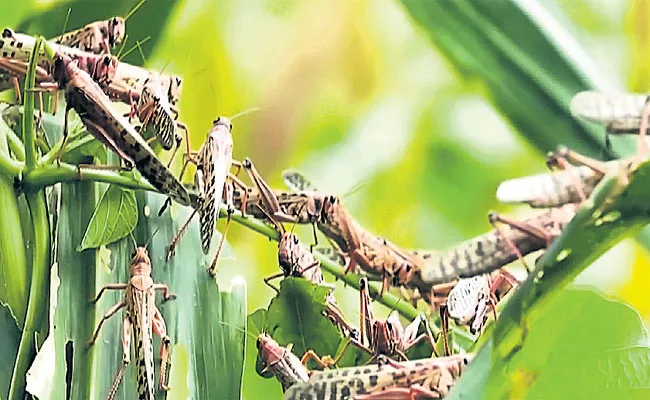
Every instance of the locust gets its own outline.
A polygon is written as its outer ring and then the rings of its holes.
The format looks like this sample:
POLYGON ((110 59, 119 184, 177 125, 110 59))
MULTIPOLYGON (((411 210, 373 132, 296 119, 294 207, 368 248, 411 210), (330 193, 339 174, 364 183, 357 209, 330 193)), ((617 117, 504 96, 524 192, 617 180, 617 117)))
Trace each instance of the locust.
POLYGON ((153 333, 159 335, 162 340, 160 350, 161 365, 158 384, 161 390, 167 390, 165 379, 170 343, 170 339, 167 335, 165 321, 160 311, 155 304, 155 291, 162 291, 164 301, 174 299, 175 295, 171 294, 167 285, 160 283, 154 283, 151 277, 151 263, 146 247, 138 247, 132 259, 130 271, 131 276, 128 283, 116 283, 105 285, 91 302, 96 303, 106 290, 125 290, 124 298, 105 312, 97 327, 89 344, 90 347, 96 342, 104 322, 114 315, 122 308, 127 308, 123 321, 121 337, 123 356, 123 365, 117 373, 109 393, 108 399, 112 399, 116 392, 126 367, 130 363, 131 357, 130 346, 133 338, 135 346, 135 354, 138 399, 154 400, 155 380, 153 345, 153 333))
POLYGON ((151 131, 158 138, 163 149, 170 150, 176 143, 176 149, 178 149, 182 138, 176 131, 177 127, 185 131, 185 136, 187 136, 187 127, 181 122, 177 120, 178 114, 171 106, 158 76, 152 73, 150 77, 145 81, 140 92, 131 91, 131 110, 128 115, 130 119, 136 116, 142 123, 143 129, 151 131))
POLYGON ((109 53, 112 48, 121 44, 125 38, 126 33, 125 18, 119 17, 114 17, 107 20, 98 21, 90 23, 79 29, 65 33, 49 40, 52 42, 64 45, 97 54, 104 53, 109 53))
POLYGON ((360 339, 351 338, 351 343, 372 355, 370 362, 380 355, 396 356, 404 360, 408 360, 405 352, 422 341, 428 341, 435 355, 435 341, 425 316, 421 314, 410 324, 404 329, 397 313, 394 309, 386 319, 374 319, 371 309, 367 278, 360 278, 360 339), (425 333, 418 335, 420 324, 424 325, 425 333))
POLYGON ((570 111, 573 116, 606 125, 606 133, 617 134, 638 134, 640 129, 643 114, 648 97, 647 95, 631 93, 608 93, 593 91, 584 91, 576 94, 572 99, 570 105, 570 111))
MULTIPOLYGON (((365 271, 371 274, 380 276, 382 281, 382 295, 392 285, 399 286, 409 281, 417 268, 417 258, 404 252, 396 245, 383 238, 375 236, 365 229, 355 220, 351 216, 338 197, 330 195, 324 200, 317 223, 318 229, 334 244, 347 260, 346 272, 354 272, 357 265, 365 271)), ((315 189, 308 180, 298 173, 291 171, 286 171, 282 174, 286 185, 294 190, 315 189)))
POLYGON ((491 272, 500 268, 530 253, 546 248, 564 229, 575 214, 577 208, 577 204, 568 204, 561 207, 553 208, 535 216, 519 221, 492 213, 489 217, 491 222, 505 223, 505 225, 466 241, 446 251, 412 250, 408 252, 420 258, 424 261, 418 268, 412 278, 407 282, 406 286, 420 293, 425 299, 432 295, 432 291, 437 285, 455 281, 460 278, 467 278, 491 272))
POLYGON ((496 307, 498 300, 496 293, 501 286, 503 282, 507 282, 513 287, 517 285, 519 281, 505 269, 497 270, 496 277, 493 278, 491 274, 485 274, 459 280, 447 297, 447 309, 449 316, 459 324, 465 325, 469 325, 470 331, 473 335, 481 331, 487 318, 487 313, 488 309, 492 310, 495 319, 497 318, 496 307))
POLYGON ((464 369, 473 360, 473 354, 465 354, 452 356, 409 361, 398 363, 385 356, 378 356, 378 365, 370 365, 315 372, 306 383, 297 383, 291 386, 285 393, 284 400, 301 400, 305 399, 370 400, 389 399, 393 400, 430 399, 445 398, 464 369))
POLYGON ((109 98, 105 95, 98 84, 84 71, 77 66, 78 62, 72 60, 67 56, 59 54, 55 59, 52 74, 59 87, 65 90, 66 106, 63 137, 58 160, 64 148, 67 135, 67 120, 69 111, 73 107, 90 132, 110 149, 120 156, 129 168, 135 166, 142 175, 146 179, 160 192, 168 195, 174 200, 183 205, 190 205, 190 199, 188 193, 167 167, 158 159, 153 151, 128 122, 112 108, 109 98))
POLYGON ((194 179, 195 185, 199 194, 198 204, 168 246, 167 255, 168 260, 173 256, 175 247, 195 214, 199 213, 202 248, 205 255, 209 252, 212 237, 217 220, 222 198, 225 197, 229 212, 228 219, 215 256, 208 270, 211 275, 215 275, 218 258, 228 227, 232 210, 232 185, 242 186, 245 191, 245 185, 238 180, 235 175, 229 173, 232 164, 238 165, 232 158, 233 143, 232 138, 232 123, 227 117, 218 117, 213 123, 213 127, 209 132, 206 140, 198 152, 188 154, 181 173, 181 178, 188 163, 192 161, 197 167, 194 179))
POLYGON ((319 357, 313 350, 309 350, 299 359, 292 351, 293 345, 289 344, 285 347, 280 346, 272 337, 263 332, 258 335, 256 344, 258 352, 258 359, 261 363, 262 368, 259 370, 259 374, 264 377, 271 375, 276 377, 281 384, 284 391, 292 385, 307 382, 311 373, 307 368, 306 365, 309 360, 313 360, 321 366, 327 368, 335 363, 329 356, 319 357))
POLYGON ((580 203, 588 197, 606 173, 616 167, 622 160, 616 160, 604 162, 581 155, 561 145, 557 151, 548 154, 547 165, 556 171, 513 179, 502 182, 497 189, 497 200, 506 203, 525 203, 535 208, 548 208, 561 206, 568 203, 580 203))

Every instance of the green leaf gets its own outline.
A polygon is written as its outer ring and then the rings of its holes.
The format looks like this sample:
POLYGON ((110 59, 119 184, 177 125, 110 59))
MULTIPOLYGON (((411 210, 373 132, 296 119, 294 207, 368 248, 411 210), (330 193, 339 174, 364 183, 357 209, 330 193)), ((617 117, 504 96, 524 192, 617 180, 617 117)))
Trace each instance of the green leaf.
POLYGON ((115 185, 111 185, 105 192, 100 201, 87 228, 82 241, 78 249, 80 251, 91 248, 95 248, 112 243, 128 235, 132 232, 138 221, 138 211, 134 191, 123 189, 115 185))
POLYGON ((315 284, 305 279, 289 277, 282 280, 278 295, 272 299, 267 312, 267 333, 282 345, 293 343, 294 353, 300 357, 308 350, 313 350, 320 356, 335 355, 342 336, 336 327, 323 313, 326 307, 325 298, 331 289, 325 286, 315 284))
POLYGON ((650 376, 645 372, 650 364, 650 346, 628 347, 648 342, 648 335, 638 314, 625 304, 608 299, 598 292, 587 289, 563 290, 541 310, 537 310, 531 317, 526 345, 515 355, 502 364, 491 360, 489 347, 483 348, 455 388, 452 396, 475 398, 604 398, 606 392, 618 399, 625 392, 636 387, 650 387, 650 376))

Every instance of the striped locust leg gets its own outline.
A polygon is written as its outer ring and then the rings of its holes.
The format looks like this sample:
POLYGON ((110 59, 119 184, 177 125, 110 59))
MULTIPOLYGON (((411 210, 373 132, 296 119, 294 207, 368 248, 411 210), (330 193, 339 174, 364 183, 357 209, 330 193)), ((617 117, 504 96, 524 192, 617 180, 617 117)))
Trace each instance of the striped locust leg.
MULTIPOLYGON (((128 166, 135 166, 144 178, 162 193, 169 195, 172 199, 183 205, 190 205, 190 199, 188 193, 167 167, 158 159, 153 151, 123 116, 119 115, 112 107, 109 99, 95 81, 84 71, 78 68, 77 62, 64 55, 58 55, 54 63, 53 75, 60 88, 64 88, 67 106, 66 119, 69 109, 73 108, 77 113, 90 132, 110 149, 120 156, 128 166)), ((66 121, 61 149, 63 150, 67 134, 67 119, 66 121)))
POLYGON ((374 399, 407 400, 427 398, 442 398, 447 395, 465 367, 473 358, 473 354, 466 354, 446 357, 432 358, 397 363, 384 356, 378 356, 378 365, 370 365, 325 371, 314 372, 308 382, 293 384, 285 393, 284 400, 315 399, 374 399))
POLYGON ((135 346, 135 352, 137 375, 137 390, 139 399, 153 400, 155 391, 153 343, 153 333, 159 335, 162 340, 160 352, 161 359, 159 385, 162 390, 166 390, 165 379, 170 339, 167 335, 164 319, 155 304, 155 291, 159 290, 163 292, 163 297, 165 301, 175 298, 166 285, 154 282, 151 277, 151 263, 146 248, 140 246, 136 251, 131 264, 130 271, 131 278, 127 284, 111 284, 104 286, 93 300, 93 304, 97 302, 106 290, 125 290, 125 298, 111 308, 104 314, 95 331, 89 345, 93 345, 97 339, 104 322, 123 308, 127 310, 123 322, 121 339, 123 351, 123 365, 117 373, 107 398, 112 399, 116 392, 126 367, 130 362, 131 353, 130 346, 132 339, 135 346))
POLYGON ((388 356, 397 356, 404 360, 408 360, 405 354, 410 348, 423 341, 428 341, 435 355, 435 340, 424 315, 419 316, 404 329, 395 310, 385 319, 375 319, 370 308, 370 296, 368 292, 368 283, 366 278, 360 278, 360 313, 361 317, 360 330, 360 340, 351 339, 351 343, 366 351, 372 355, 371 361, 382 354, 388 356), (425 333, 418 335, 420 324, 424 325, 425 333))

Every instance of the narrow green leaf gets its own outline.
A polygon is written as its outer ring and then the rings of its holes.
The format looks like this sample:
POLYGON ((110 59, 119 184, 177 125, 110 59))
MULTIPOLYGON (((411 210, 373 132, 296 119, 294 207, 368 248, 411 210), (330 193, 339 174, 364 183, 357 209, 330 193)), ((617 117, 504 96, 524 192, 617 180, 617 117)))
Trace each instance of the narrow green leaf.
POLYGON ((111 185, 105 192, 100 201, 87 228, 78 250, 81 251, 86 249, 95 248, 112 243, 128 235, 132 232, 138 221, 138 211, 134 191, 123 189, 115 185, 111 185))

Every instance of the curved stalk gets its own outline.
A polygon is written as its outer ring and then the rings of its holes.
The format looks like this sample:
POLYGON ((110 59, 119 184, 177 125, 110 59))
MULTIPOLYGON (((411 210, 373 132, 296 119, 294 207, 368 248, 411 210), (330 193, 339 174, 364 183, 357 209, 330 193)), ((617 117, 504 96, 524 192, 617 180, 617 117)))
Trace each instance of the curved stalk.
POLYGON ((115 171, 87 168, 80 169, 75 165, 64 163, 59 166, 52 164, 41 165, 35 169, 30 171, 26 171, 23 178, 23 184, 26 190, 48 186, 61 182, 68 182, 91 181, 113 184, 129 189, 139 189, 156 192, 158 191, 147 182, 143 180, 136 180, 130 172, 125 172, 121 173, 115 171))
POLYGON ((37 192, 27 193, 26 198, 30 210, 34 233, 34 243, 32 263, 32 277, 24 327, 21 338, 12 377, 9 395, 9 400, 21 400, 25 397, 26 374, 28 369, 36 354, 35 333, 44 325, 48 307, 50 260, 50 229, 46 206, 44 189, 37 192))

